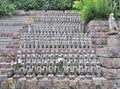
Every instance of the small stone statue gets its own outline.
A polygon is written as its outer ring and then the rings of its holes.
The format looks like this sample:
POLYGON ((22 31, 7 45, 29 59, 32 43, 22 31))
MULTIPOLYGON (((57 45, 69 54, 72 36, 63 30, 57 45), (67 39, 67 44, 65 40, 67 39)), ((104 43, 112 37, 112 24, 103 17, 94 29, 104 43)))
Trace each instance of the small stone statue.
POLYGON ((28 27, 28 33, 31 33, 31 28, 29 24, 28 27))
POLYGON ((111 13, 109 16, 109 34, 117 34, 118 30, 117 23, 114 17, 114 13, 111 13))

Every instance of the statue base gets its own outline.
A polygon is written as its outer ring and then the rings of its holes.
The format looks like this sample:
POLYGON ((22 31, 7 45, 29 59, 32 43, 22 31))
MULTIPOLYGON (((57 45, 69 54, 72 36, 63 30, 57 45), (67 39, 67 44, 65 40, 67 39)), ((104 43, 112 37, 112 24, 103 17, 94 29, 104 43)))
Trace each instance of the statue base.
POLYGON ((118 33, 118 31, 111 31, 107 34, 110 35, 117 35, 118 33))
POLYGON ((79 78, 83 80, 85 79, 85 76, 84 75, 80 75, 79 78))
POLYGON ((92 79, 92 76, 90 75, 86 75, 87 80, 88 79, 92 79))
POLYGON ((54 79, 54 75, 52 74, 48 74, 48 79, 54 79))
POLYGON ((34 77, 31 75, 26 75, 26 79, 32 79, 34 77))
POLYGON ((75 75, 69 75, 69 79, 75 79, 75 75))
POLYGON ((57 79, 64 79, 64 75, 60 74, 58 76, 57 74, 57 79))
POLYGON ((14 75, 13 78, 20 78, 20 75, 14 75))
POLYGON ((39 75, 38 74, 37 79, 42 79, 43 77, 43 75, 39 75))

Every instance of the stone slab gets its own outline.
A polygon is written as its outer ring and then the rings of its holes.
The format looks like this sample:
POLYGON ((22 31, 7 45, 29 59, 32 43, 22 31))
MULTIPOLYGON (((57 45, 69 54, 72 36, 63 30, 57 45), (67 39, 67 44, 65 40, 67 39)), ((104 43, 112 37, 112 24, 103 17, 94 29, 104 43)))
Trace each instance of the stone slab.
POLYGON ((53 84, 53 89, 69 89, 68 85, 69 87, 69 80, 67 79, 60 80, 56 79, 54 79, 53 84))

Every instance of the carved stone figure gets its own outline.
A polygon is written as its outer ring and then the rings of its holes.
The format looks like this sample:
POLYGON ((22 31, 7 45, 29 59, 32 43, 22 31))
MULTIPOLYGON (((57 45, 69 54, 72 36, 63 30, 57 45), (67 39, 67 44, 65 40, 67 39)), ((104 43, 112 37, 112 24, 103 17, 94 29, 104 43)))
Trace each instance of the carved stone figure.
POLYGON ((114 13, 111 13, 109 16, 109 34, 116 34, 118 31, 117 23, 114 16, 114 13))

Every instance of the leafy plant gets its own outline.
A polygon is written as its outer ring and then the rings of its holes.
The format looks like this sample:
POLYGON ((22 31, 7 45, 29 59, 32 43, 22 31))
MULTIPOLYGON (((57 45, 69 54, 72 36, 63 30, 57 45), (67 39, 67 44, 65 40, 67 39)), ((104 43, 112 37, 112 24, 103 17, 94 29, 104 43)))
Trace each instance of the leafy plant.
POLYGON ((104 19, 108 18, 110 13, 111 13, 112 11, 113 13, 116 8, 115 4, 113 2, 114 8, 113 8, 111 4, 110 6, 110 0, 76 0, 78 1, 74 1, 73 8, 81 13, 81 15, 82 19, 83 19, 87 22, 88 22, 93 19, 100 19, 98 18, 102 19, 100 18, 104 19))
POLYGON ((49 8, 47 9, 54 10, 62 10, 69 9, 71 4, 71 1, 69 0, 51 0, 49 3, 49 8))
POLYGON ((27 11, 30 10, 34 9, 37 4, 38 3, 34 0, 17 0, 13 3, 17 6, 17 9, 23 9, 27 11))
POLYGON ((8 0, 0 0, 0 17, 4 15, 12 15, 12 13, 15 9, 16 6, 8 0))
POLYGON ((71 9, 72 4, 73 0, 17 0, 13 3, 15 3, 15 6, 16 4, 18 9, 23 9, 27 11, 30 10, 34 10, 32 9, 37 10, 62 10, 71 9))

